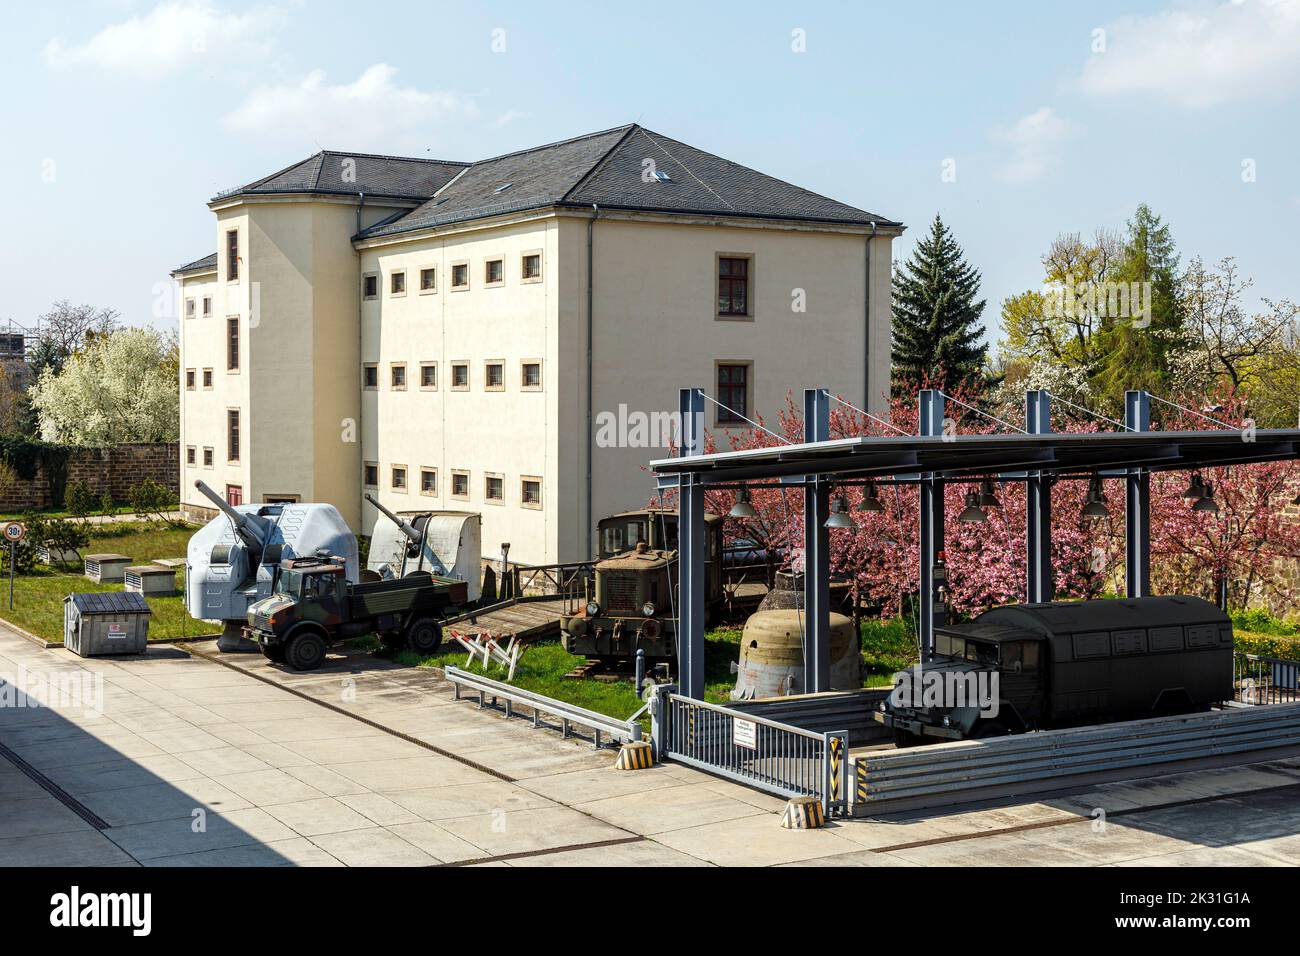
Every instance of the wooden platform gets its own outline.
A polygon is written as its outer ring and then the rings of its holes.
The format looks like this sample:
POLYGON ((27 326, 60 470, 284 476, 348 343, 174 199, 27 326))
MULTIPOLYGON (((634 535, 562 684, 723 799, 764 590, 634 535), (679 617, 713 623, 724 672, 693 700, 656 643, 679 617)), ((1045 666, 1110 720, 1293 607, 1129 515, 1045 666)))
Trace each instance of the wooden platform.
POLYGON ((560 630, 559 622, 565 606, 563 598, 554 598, 501 604, 478 610, 447 620, 447 625, 465 624, 496 633, 512 634, 521 640, 530 642, 559 636, 560 630))

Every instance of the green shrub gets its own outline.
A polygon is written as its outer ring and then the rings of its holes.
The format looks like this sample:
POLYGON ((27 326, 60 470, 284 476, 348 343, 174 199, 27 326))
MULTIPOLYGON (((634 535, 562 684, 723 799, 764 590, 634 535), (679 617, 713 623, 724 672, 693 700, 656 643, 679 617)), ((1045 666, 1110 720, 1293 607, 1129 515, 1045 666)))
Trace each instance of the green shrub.
POLYGON ((914 620, 905 616, 891 618, 868 619, 861 622, 861 642, 864 664, 872 672, 895 672, 903 670, 917 661, 916 627, 914 620))
POLYGON ((128 490, 128 498, 137 517, 144 519, 154 516, 164 520, 172 502, 171 494, 164 486, 147 477, 138 484, 131 486, 128 490))
POLYGON ((1296 626, 1275 617, 1264 610, 1256 608, 1245 610, 1234 610, 1229 613, 1234 629, 1246 631, 1258 634, 1279 635, 1293 635, 1297 633, 1296 626))
MULTIPOLYGON (((13 549, 15 564, 15 573, 19 575, 31 574, 36 568, 36 555, 34 547, 25 539, 13 549)), ((6 544, 0 546, 0 574, 9 575, 11 547, 6 544)))
POLYGON ((87 524, 60 519, 45 521, 41 539, 34 540, 34 543, 47 545, 54 552, 76 552, 79 556, 82 549, 88 547, 91 538, 87 524))
POLYGON ((113 498, 111 492, 106 488, 102 493, 99 500, 99 512, 105 516, 114 514, 116 507, 116 503, 113 498))
POLYGON ((65 508, 73 517, 83 520, 90 516, 95 510, 98 503, 97 499, 88 485, 79 479, 68 483, 64 501, 65 508))
POLYGON ((1300 640, 1288 636, 1241 632, 1234 633, 1234 649, 1239 652, 1285 660, 1300 661, 1300 640))

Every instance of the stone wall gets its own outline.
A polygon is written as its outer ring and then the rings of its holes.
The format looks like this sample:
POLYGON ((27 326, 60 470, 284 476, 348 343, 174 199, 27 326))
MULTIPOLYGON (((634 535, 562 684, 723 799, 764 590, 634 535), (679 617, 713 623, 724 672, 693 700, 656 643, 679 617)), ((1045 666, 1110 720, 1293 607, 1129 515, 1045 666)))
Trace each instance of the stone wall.
MULTIPOLYGON (((179 496, 179 451, 177 443, 135 443, 100 448, 76 447, 70 449, 67 465, 67 484, 82 480, 98 498, 106 490, 118 501, 127 501, 129 488, 147 477, 169 489, 173 496, 179 496)), ((51 490, 49 477, 42 466, 31 480, 19 479, 7 493, 0 493, 0 511, 12 513, 24 510, 63 506, 63 500, 55 500, 55 492, 51 490)))

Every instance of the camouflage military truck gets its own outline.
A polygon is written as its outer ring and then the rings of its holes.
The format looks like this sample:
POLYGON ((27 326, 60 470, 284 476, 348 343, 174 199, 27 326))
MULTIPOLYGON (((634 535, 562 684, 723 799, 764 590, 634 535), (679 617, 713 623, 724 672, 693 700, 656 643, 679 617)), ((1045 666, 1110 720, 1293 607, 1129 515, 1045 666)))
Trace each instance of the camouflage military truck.
POLYGON ((467 582, 432 575, 419 570, 399 579, 354 583, 346 581, 343 559, 336 557, 285 559, 277 569, 272 595, 250 606, 245 636, 258 643, 267 659, 301 670, 312 670, 324 661, 327 645, 376 632, 387 646, 404 646, 422 655, 434 654, 442 642, 442 622, 447 610, 467 603, 467 582))
MULTIPOLYGON (((633 660, 641 648, 649 661, 671 661, 675 659, 678 547, 678 516, 675 511, 652 509, 609 516, 597 524, 601 555, 594 568, 594 585, 582 610, 561 618, 562 646, 570 653, 608 662, 633 660)), ((706 553, 705 588, 707 605, 712 613, 723 600, 723 519, 718 515, 706 515, 706 553)))

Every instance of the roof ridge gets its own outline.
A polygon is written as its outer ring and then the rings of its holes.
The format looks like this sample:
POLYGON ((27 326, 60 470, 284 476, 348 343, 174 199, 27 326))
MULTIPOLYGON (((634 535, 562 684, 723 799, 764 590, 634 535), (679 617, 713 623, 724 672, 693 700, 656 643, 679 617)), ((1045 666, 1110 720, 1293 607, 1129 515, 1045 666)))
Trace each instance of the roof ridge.
POLYGON ((588 168, 569 189, 557 199, 557 203, 563 203, 569 200, 570 195, 578 189, 606 163, 617 149, 625 143, 635 130, 642 129, 637 123, 627 124, 622 136, 605 151, 600 158, 588 168))
POLYGON ((415 157, 392 154, 379 154, 354 151, 331 149, 322 149, 319 154, 328 154, 347 157, 353 157, 427 163, 445 165, 469 166, 473 165, 474 161, 438 159, 426 157, 415 157))
MULTIPOLYGON (((734 212, 737 212, 736 206, 721 195, 690 168, 685 162, 674 155, 655 138, 655 134, 648 130, 641 130, 647 138, 671 160, 679 165, 702 186, 711 194, 734 212)), ((687 144, 674 140, 670 137, 663 136, 664 139, 677 145, 693 148, 687 144)), ((731 162, 724 158, 710 153, 709 155, 727 162, 731 162)), ((757 170, 751 170, 765 176, 757 170)))
POLYGON ((239 192, 253 189, 264 183, 269 181, 302 165, 323 154, 325 150, 320 150, 317 152, 309 155, 303 159, 294 162, 266 176, 260 178, 250 183, 238 188, 239 192))
POLYGON ((477 166, 499 160, 522 155, 597 137, 621 130, 630 130, 636 124, 625 124, 624 126, 620 126, 572 137, 557 141, 493 156, 478 160, 468 165, 477 166))

